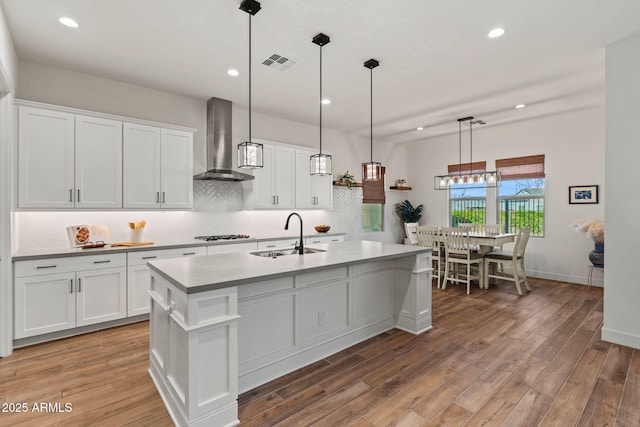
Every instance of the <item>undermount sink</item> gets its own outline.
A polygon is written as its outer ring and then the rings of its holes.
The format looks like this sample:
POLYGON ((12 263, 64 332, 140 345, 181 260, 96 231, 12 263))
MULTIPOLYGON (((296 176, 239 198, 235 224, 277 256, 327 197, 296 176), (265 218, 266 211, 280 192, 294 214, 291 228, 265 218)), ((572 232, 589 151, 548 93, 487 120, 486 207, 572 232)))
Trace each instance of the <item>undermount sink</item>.
MULTIPOLYGON (((253 252, 250 252, 251 254, 256 256, 276 258, 280 256, 289 255, 294 255, 298 254, 298 249, 284 249, 282 250, 269 250, 253 252)), ((326 252, 326 250, 310 248, 304 248, 303 252, 305 254, 321 252, 326 252)))

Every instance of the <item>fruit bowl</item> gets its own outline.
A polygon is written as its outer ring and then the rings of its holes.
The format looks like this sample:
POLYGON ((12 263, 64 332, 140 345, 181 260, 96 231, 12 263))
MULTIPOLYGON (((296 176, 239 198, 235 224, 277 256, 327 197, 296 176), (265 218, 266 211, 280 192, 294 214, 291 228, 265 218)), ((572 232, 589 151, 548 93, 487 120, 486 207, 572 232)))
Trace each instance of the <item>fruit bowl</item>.
POLYGON ((314 227, 317 232, 321 233, 325 233, 329 231, 330 230, 330 226, 321 224, 322 225, 317 225, 314 227))

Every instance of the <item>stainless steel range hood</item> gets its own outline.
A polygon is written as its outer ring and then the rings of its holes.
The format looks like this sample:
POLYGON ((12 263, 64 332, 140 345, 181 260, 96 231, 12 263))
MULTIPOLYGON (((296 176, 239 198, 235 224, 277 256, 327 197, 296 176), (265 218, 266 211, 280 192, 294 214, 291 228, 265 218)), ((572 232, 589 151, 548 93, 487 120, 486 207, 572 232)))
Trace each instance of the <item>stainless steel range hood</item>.
POLYGON ((206 152, 207 162, 207 171, 201 174, 195 175, 193 179, 202 180, 242 181, 255 179, 253 175, 240 172, 233 170, 232 167, 234 149, 232 141, 232 105, 231 101, 215 98, 208 99, 207 106, 206 152))

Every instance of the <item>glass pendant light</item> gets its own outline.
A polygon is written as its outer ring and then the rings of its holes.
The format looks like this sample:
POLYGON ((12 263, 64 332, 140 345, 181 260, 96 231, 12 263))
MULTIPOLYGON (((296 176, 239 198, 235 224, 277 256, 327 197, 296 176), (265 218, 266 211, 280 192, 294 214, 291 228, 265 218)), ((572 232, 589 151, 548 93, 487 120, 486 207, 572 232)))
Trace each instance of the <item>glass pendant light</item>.
POLYGON ((322 110, 323 106, 322 101, 322 47, 330 42, 330 38, 326 35, 322 33, 318 33, 312 40, 312 42, 320 47, 320 98, 319 102, 320 108, 320 121, 319 125, 320 129, 320 141, 319 154, 312 155, 310 158, 310 170, 311 175, 332 175, 332 159, 331 155, 323 154, 322 151, 322 110))
POLYGON ((364 63, 364 67, 370 69, 370 135, 370 162, 363 163, 363 181, 379 181, 382 177, 382 168, 381 163, 373 161, 373 69, 379 66, 379 61, 372 58, 364 63))
POLYGON ((251 109, 252 105, 251 90, 252 67, 251 62, 251 19, 261 8, 260 2, 253 0, 244 0, 239 8, 249 14, 249 140, 238 145, 238 167, 252 169, 263 167, 263 144, 252 142, 252 118, 251 109))

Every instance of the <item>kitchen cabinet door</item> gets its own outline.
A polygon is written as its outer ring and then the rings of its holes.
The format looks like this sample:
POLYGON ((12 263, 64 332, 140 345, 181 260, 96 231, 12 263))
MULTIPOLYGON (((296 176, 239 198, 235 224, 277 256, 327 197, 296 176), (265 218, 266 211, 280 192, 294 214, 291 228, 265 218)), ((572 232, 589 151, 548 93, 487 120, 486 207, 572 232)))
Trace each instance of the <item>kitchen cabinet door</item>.
POLYGON ((76 115, 75 152, 75 206, 79 208, 98 208, 113 209, 122 207, 122 122, 86 116, 76 115))
POLYGON ((18 208, 74 208, 74 163, 75 119, 74 114, 24 106, 18 106, 18 208))
POLYGON ((66 272, 39 276, 17 277, 14 282, 14 299, 15 303, 14 324, 14 338, 18 339, 53 332, 74 328, 76 324, 75 298, 75 272, 66 272))
POLYGON ((184 209, 193 207, 193 152, 192 143, 193 133, 175 130, 161 129, 161 206, 168 209, 175 208, 182 208, 184 209))
POLYGON ((295 159, 294 150, 291 148, 263 143, 263 168, 254 169, 253 172, 255 179, 248 182, 249 192, 248 205, 254 209, 290 209, 295 207, 295 159))
POLYGON ((316 153, 309 151, 296 149, 295 181, 296 187, 295 204, 296 208, 305 209, 328 209, 332 208, 332 176, 328 175, 310 175, 310 156, 316 153))
POLYGON ((161 202, 160 198, 161 186, 161 130, 157 127, 137 124, 123 123, 123 191, 124 197, 123 204, 124 208, 159 208, 161 202))
POLYGON ((122 267, 111 268, 81 271, 77 272, 76 285, 76 326, 83 326, 127 317, 127 295, 126 268, 122 267))

